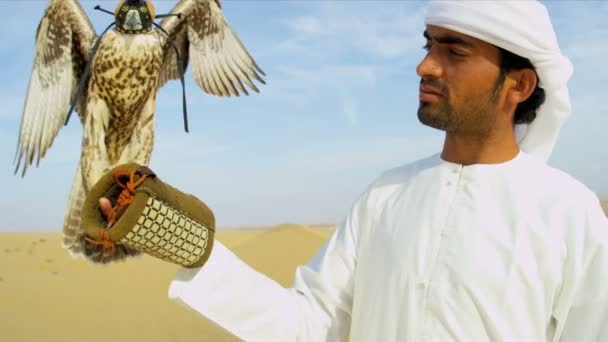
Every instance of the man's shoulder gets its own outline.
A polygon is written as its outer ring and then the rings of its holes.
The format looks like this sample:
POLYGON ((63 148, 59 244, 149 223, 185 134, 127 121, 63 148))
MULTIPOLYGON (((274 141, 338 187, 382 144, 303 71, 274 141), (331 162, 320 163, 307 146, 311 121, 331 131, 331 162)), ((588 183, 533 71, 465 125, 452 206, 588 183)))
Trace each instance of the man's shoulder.
POLYGON ((372 189, 379 189, 389 187, 401 186, 416 178, 417 175, 440 164, 440 154, 436 153, 427 157, 406 163, 396 167, 385 170, 377 177, 370 187, 372 189))
POLYGON ((367 187, 365 191, 359 196, 355 203, 359 206, 370 209, 382 207, 394 200, 395 196, 399 196, 403 189, 416 180, 419 174, 438 165, 440 160, 439 153, 401 165, 393 168, 387 169, 379 174, 367 187))
POLYGON ((561 198, 579 205, 587 205, 590 203, 600 202, 598 196, 585 184, 566 171, 550 165, 531 156, 528 156, 530 165, 533 171, 527 177, 530 191, 535 188, 548 196, 561 198))

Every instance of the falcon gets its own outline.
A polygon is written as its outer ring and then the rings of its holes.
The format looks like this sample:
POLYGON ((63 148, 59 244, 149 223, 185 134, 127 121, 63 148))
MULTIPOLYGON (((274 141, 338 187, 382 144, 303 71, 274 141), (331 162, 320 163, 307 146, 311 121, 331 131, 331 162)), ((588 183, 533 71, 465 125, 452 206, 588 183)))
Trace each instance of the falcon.
POLYGON ((22 178, 33 163, 39 164, 74 108, 83 127, 80 159, 72 185, 64 221, 62 245, 75 257, 83 257, 94 262, 110 262, 140 253, 121 245, 110 255, 100 246, 86 243, 86 235, 80 226, 82 205, 88 191, 105 172, 115 166, 129 162, 148 165, 153 148, 155 103, 157 91, 169 80, 182 79, 189 62, 196 83, 204 92, 217 96, 249 95, 247 88, 260 92, 253 81, 266 84, 260 75, 265 76, 224 17, 219 0, 180 0, 168 15, 156 15, 152 1, 140 0, 122 0, 112 13, 116 21, 98 36, 79 2, 72 0, 50 0, 37 29, 34 60, 27 91, 18 138, 15 173, 21 171, 22 178), (163 18, 159 24, 154 23, 156 18, 163 18))

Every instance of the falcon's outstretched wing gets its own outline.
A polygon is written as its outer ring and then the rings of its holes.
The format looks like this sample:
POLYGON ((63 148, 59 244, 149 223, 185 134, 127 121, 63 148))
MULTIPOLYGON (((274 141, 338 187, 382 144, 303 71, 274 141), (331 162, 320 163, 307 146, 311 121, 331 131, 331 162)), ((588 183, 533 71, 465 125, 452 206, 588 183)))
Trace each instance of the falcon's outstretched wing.
POLYGON ((249 95, 244 84, 255 91, 260 92, 251 79, 266 83, 259 75, 265 75, 250 55, 224 17, 218 0, 181 0, 170 13, 181 13, 182 18, 174 17, 165 17, 159 25, 168 33, 169 38, 159 31, 160 37, 164 37, 163 46, 165 53, 164 60, 159 79, 159 88, 170 79, 179 79, 179 74, 176 62, 176 55, 171 42, 175 44, 182 58, 182 65, 184 69, 190 59, 192 65, 194 78, 199 87, 208 93, 219 96, 241 95, 239 91, 249 95))
POLYGON ((35 57, 30 78, 22 116, 17 148, 15 174, 22 165, 22 176, 24 176, 28 166, 32 164, 35 156, 37 165, 45 155, 66 118, 72 96, 74 96, 88 57, 89 51, 96 37, 95 30, 78 1, 70 0, 50 0, 44 15, 39 24, 36 36, 36 45, 35 57))

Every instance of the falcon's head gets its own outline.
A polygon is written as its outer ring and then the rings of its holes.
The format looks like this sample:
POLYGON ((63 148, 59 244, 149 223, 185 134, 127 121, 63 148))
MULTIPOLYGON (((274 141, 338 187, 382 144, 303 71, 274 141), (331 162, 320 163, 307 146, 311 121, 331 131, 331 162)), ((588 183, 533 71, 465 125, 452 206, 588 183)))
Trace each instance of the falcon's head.
POLYGON ((141 0, 121 0, 114 13, 116 21, 116 30, 120 32, 134 34, 147 32, 151 31, 153 22, 155 17, 155 9, 151 1, 141 0))

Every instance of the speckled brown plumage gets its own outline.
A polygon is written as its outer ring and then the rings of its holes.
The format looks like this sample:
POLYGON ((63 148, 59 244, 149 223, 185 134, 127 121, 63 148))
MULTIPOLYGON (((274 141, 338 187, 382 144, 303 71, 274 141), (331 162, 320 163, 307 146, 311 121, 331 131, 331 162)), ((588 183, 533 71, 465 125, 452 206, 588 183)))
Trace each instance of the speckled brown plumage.
MULTIPOLYGON (((142 109, 148 100, 154 100, 157 81, 162 59, 162 51, 156 31, 132 37, 120 34, 116 32, 109 32, 104 40, 94 61, 90 89, 97 94, 108 105, 110 112, 110 118, 105 136, 105 144, 107 148, 107 157, 110 165, 116 165, 122 153, 132 137, 137 122, 143 120, 150 123, 152 116, 143 117, 142 109), (130 43, 139 45, 128 48, 120 47, 130 43), (133 49, 140 50, 140 53, 131 53, 133 49), (149 39, 135 39, 147 35, 149 39)), ((147 154, 152 150, 152 145, 142 145, 142 153, 147 154)))

